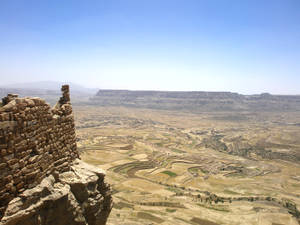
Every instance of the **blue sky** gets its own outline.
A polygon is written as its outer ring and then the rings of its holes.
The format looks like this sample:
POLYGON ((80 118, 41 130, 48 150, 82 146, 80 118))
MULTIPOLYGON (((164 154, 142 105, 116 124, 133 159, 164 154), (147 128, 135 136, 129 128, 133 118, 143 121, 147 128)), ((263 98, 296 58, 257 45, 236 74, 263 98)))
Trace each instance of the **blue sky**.
POLYGON ((0 5, 0 85, 11 83, 50 80, 76 83, 89 87, 119 89, 133 89, 207 91, 230 91, 242 93, 253 93, 270 92, 276 94, 300 94, 300 0, 150 0, 110 0, 104 1, 62 0, 1 0, 0 5))

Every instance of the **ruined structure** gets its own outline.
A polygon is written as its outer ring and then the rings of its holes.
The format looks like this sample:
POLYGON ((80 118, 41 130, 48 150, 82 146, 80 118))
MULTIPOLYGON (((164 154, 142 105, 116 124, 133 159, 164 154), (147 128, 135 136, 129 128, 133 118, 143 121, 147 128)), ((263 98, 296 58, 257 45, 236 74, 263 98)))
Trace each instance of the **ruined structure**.
POLYGON ((62 89, 63 95, 58 102, 52 109, 45 101, 39 98, 18 98, 18 95, 10 94, 3 99, 0 109, 0 224, 100 224, 105 224, 111 209, 112 203, 109 186, 104 181, 105 173, 97 168, 92 167, 80 161, 76 145, 75 129, 68 85, 63 85, 62 89))

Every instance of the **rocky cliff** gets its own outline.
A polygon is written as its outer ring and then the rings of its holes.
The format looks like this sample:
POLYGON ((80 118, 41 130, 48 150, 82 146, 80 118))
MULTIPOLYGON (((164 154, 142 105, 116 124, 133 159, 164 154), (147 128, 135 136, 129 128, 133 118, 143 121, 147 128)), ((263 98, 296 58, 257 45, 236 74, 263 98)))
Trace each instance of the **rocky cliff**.
POLYGON ((220 112, 261 111, 265 111, 269 112, 278 111, 300 111, 300 95, 291 96, 293 95, 273 95, 266 93, 258 95, 245 95, 229 92, 215 92, 193 91, 190 92, 186 91, 140 91, 118 90, 99 90, 95 96, 90 99, 90 104, 105 106, 120 106, 142 108, 191 111, 194 112, 215 112, 222 111, 220 112))
POLYGON ((43 179, 41 183, 34 188, 25 190, 23 193, 9 202, 0 224, 13 225, 31 225, 35 224, 52 225, 101 225, 105 224, 112 207, 112 201, 109 187, 104 181, 105 173, 100 169, 89 165, 79 160, 75 160, 71 166, 71 170, 63 173, 58 173, 57 171, 43 179))
POLYGON ((100 225, 105 224, 112 207, 112 201, 109 185, 104 182, 105 172, 80 161, 76 145, 75 127, 69 93, 69 86, 65 84, 62 88, 63 95, 53 109, 45 101, 39 98, 20 98, 16 95, 10 94, 3 99, 0 109, 0 224, 12 225, 17 224, 41 224, 45 225, 84 224, 91 224, 100 225))

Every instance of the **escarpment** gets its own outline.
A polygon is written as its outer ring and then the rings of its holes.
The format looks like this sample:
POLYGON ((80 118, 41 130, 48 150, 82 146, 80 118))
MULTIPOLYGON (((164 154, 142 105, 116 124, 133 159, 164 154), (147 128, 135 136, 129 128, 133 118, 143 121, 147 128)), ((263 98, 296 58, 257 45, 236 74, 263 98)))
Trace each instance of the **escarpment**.
POLYGON ((20 98, 16 95, 10 94, 3 99, 0 109, 0 224, 16 225, 37 224, 50 225, 91 224, 100 225, 105 224, 112 207, 112 200, 110 192, 110 186, 104 182, 105 173, 101 169, 91 166, 80 161, 76 145, 76 139, 74 121, 69 93, 69 86, 65 84, 62 88, 62 96, 56 105, 52 108, 43 100, 39 98, 20 98))

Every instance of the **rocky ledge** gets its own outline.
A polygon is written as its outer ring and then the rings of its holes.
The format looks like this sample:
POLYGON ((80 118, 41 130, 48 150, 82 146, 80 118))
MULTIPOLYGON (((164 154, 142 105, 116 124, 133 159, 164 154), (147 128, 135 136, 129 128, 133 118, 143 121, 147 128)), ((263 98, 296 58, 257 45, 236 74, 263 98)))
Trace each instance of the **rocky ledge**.
POLYGON ((104 182, 105 172, 98 168, 87 164, 77 159, 71 164, 71 170, 60 174, 54 170, 50 175, 43 179, 39 185, 31 189, 26 190, 17 197, 10 201, 0 222, 0 225, 34 225, 32 224, 42 225, 105 225, 112 207, 112 200, 110 186, 104 182))

